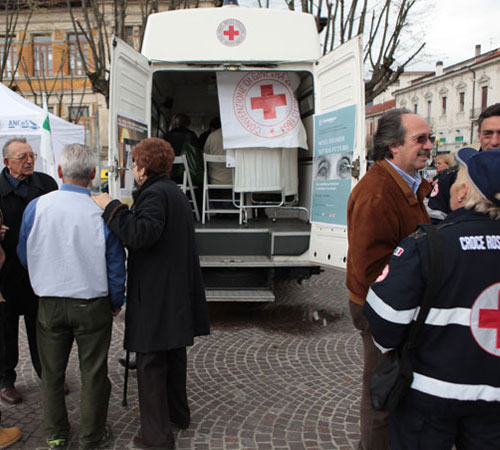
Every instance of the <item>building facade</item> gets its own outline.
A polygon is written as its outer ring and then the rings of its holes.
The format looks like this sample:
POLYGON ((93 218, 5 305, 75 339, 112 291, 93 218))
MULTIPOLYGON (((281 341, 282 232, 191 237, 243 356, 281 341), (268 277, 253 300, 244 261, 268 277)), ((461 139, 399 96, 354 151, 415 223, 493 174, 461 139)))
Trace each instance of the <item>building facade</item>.
POLYGON ((489 106, 500 101, 500 48, 481 54, 480 46, 476 46, 475 56, 461 62, 445 68, 441 62, 436 63, 436 73, 425 75, 412 81, 408 87, 396 90, 394 94, 396 107, 405 107, 425 118, 429 122, 432 131, 436 137, 436 152, 448 152, 469 145, 478 147, 477 122, 480 113, 489 106))
MULTIPOLYGON (((35 104, 42 106, 42 98, 46 98, 49 111, 68 121, 80 124, 85 126, 87 144, 100 149, 102 161, 107 160, 108 135, 108 109, 105 97, 99 93, 95 93, 85 68, 84 59, 91 72, 101 62, 109 69, 109 56, 112 37, 117 26, 116 13, 123 4, 127 4, 124 23, 124 33, 126 42, 137 50, 140 49, 142 32, 147 16, 145 12, 147 2, 133 1, 126 2, 103 0, 90 3, 97 5, 103 26, 98 26, 94 16, 90 15, 89 20, 92 38, 89 39, 81 2, 71 1, 74 18, 83 24, 83 29, 74 26, 67 2, 49 0, 41 3, 26 5, 18 9, 12 5, 18 2, 0 1, 0 8, 5 11, 0 17, 0 42, 0 69, 3 69, 2 78, 3 83, 35 104), (97 49, 102 57, 102 61, 95 61, 91 47, 102 45, 102 49, 97 49), (17 27, 9 26, 6 22, 13 19, 17 22, 17 27)), ((157 0, 155 6, 159 12, 184 7, 199 7, 214 6, 214 1, 187 0, 182 3, 178 0, 161 1, 157 0)))
POLYGON ((383 93, 374 98, 372 104, 366 106, 365 115, 365 125, 366 129, 365 133, 367 149, 371 147, 373 141, 373 137, 376 131, 379 118, 387 111, 395 107, 395 103, 394 92, 400 89, 410 86, 412 81, 419 78, 433 74, 433 72, 423 71, 409 71, 401 73, 399 80, 395 83, 391 84, 383 93))

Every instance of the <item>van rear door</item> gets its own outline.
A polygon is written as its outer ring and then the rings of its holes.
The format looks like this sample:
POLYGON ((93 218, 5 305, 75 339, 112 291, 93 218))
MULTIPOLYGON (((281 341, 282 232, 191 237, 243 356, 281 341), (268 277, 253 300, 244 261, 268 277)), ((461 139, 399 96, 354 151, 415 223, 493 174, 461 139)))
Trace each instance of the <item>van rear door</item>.
POLYGON ((362 51, 362 36, 358 36, 321 58, 314 71, 315 83, 315 114, 311 222, 310 259, 312 263, 345 269, 347 257, 347 228, 346 215, 347 201, 350 191, 364 171, 366 165, 364 148, 365 144, 364 127, 365 114, 362 51))
POLYGON ((109 162, 110 168, 109 185, 110 195, 126 202, 131 202, 131 192, 133 184, 130 150, 134 144, 151 135, 151 103, 152 71, 148 59, 122 40, 114 37, 113 42, 110 82, 109 127, 109 162))

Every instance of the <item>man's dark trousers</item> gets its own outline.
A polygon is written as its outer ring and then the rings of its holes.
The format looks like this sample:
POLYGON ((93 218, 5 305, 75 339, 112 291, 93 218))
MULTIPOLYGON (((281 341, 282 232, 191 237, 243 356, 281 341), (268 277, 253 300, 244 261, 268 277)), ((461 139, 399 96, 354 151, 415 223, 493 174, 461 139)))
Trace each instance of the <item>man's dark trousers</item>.
POLYGON ((108 297, 87 300, 55 297, 40 297, 37 329, 39 353, 43 371, 42 386, 42 398, 44 421, 44 431, 47 437, 67 437, 70 429, 65 401, 64 390, 65 373, 73 341, 77 342, 82 385, 81 391, 79 444, 81 449, 94 448, 104 435, 111 387, 108 376, 107 359, 111 339, 112 323, 111 305, 108 297))
POLYGON ((360 412, 361 446, 362 450, 389 450, 388 413, 384 411, 378 411, 374 410, 371 403, 370 388, 370 380, 375 370, 383 359, 383 355, 375 346, 369 328, 369 324, 362 312, 362 306, 349 301, 351 317, 355 328, 359 330, 362 338, 364 363, 363 368, 362 388, 360 412))
POLYGON ((24 290, 18 296, 9 292, 9 298, 4 302, 0 302, 0 335, 2 339, 0 354, 0 388, 6 388, 14 386, 17 377, 15 369, 18 363, 19 355, 18 349, 19 317, 23 314, 32 364, 38 376, 41 377, 41 365, 37 349, 36 328, 36 321, 38 305, 38 298, 33 293, 29 294, 24 290), (21 304, 26 305, 20 313, 18 306, 21 304))
POLYGON ((497 405, 487 405, 491 402, 482 402, 483 405, 478 406, 478 402, 464 402, 439 398, 421 393, 412 389, 400 405, 389 417, 390 430, 391 450, 453 450, 496 450, 500 449, 500 417, 497 405))

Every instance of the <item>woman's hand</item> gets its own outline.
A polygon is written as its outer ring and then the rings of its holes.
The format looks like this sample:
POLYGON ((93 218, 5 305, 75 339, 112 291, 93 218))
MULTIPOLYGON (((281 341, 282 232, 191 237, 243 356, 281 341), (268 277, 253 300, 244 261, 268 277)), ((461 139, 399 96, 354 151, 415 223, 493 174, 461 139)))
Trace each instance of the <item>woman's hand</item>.
POLYGON ((92 198, 97 205, 102 209, 104 210, 109 203, 113 200, 107 193, 103 193, 99 195, 92 196, 92 198))
POLYGON ((4 240, 6 232, 9 230, 9 227, 5 225, 1 225, 0 230, 0 241, 3 240, 4 240))

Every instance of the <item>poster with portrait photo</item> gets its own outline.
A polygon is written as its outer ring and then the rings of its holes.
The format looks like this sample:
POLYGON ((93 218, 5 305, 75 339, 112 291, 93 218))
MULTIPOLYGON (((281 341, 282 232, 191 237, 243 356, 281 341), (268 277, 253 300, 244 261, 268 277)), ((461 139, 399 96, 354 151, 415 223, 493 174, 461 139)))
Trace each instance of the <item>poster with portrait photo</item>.
POLYGON ((120 197, 123 202, 131 204, 132 200, 132 192, 134 184, 132 165, 132 160, 131 151, 132 147, 144 139, 148 137, 148 129, 147 124, 126 117, 118 114, 117 119, 118 152, 119 158, 118 164, 119 170, 119 189, 120 197))
POLYGON ((313 178, 313 184, 311 222, 346 226, 347 222, 347 204, 351 189, 351 174, 350 170, 353 158, 355 127, 355 104, 315 116, 314 131, 313 178))

